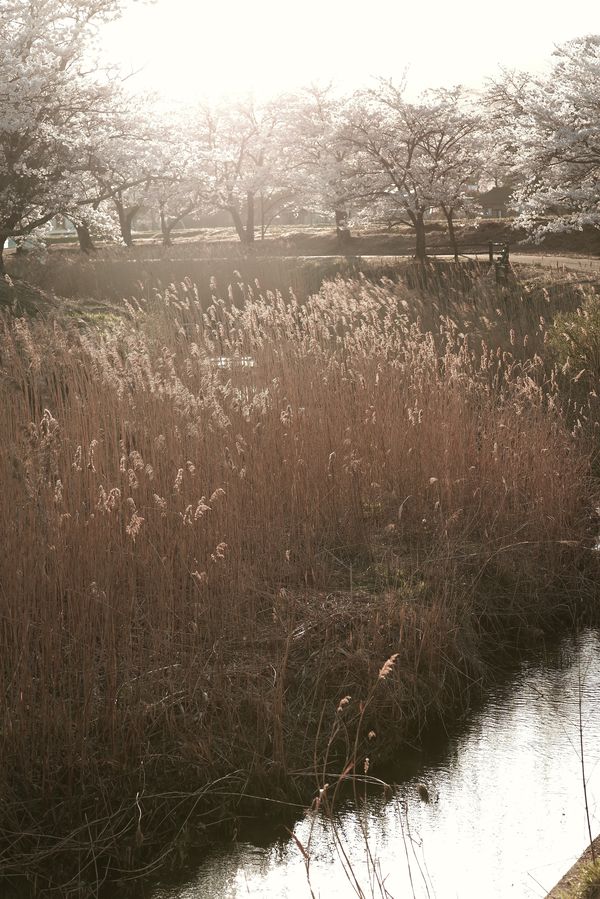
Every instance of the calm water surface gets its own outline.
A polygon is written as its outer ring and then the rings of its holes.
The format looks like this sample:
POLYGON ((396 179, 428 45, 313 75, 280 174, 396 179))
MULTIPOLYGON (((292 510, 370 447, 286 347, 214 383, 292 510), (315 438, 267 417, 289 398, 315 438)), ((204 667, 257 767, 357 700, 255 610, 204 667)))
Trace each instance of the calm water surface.
MULTIPOLYGON (((585 765, 593 835, 600 833, 600 637, 591 631, 578 638, 569 638, 548 659, 524 663, 508 683, 494 690, 463 731, 419 757, 418 768, 414 760, 399 759, 393 798, 376 795, 342 807, 334 826, 316 816, 302 818, 293 829, 300 843, 310 846, 310 882, 315 898, 344 897, 363 896, 432 897, 439 899, 501 899, 544 896, 584 849, 587 839, 579 740, 579 698, 581 694, 585 765), (365 834, 388 893, 383 893, 374 881, 365 841, 365 834), (425 782, 433 799, 428 805, 420 800, 416 784, 425 782), (352 880, 336 834, 342 844, 359 884, 352 880)), ((148 894, 148 899, 199 899, 203 897, 254 897, 311 898, 304 859, 295 841, 272 832, 272 841, 265 841, 263 830, 255 842, 237 842, 212 851, 191 879, 183 885, 155 887, 148 894)))

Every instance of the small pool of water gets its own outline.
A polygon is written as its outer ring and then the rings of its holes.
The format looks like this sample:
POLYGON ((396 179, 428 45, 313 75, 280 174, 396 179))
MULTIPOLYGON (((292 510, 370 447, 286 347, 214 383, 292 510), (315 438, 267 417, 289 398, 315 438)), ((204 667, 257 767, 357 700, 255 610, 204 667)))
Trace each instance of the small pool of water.
POLYGON ((494 899, 544 897, 582 852, 588 842, 580 748, 580 700, 589 809, 593 835, 600 833, 600 637, 594 630, 577 637, 570 637, 548 656, 523 663, 509 682, 494 690, 461 731, 420 756, 418 771, 413 760, 399 759, 393 795, 374 794, 341 807, 333 823, 311 814, 294 825, 295 838, 310 851, 309 870, 296 840, 273 831, 273 839, 239 842, 213 849, 188 883, 150 889, 147 899, 199 899, 203 897, 279 897, 287 899, 318 897, 417 897, 421 899, 494 899), (432 801, 422 802, 417 784, 426 784, 432 801))

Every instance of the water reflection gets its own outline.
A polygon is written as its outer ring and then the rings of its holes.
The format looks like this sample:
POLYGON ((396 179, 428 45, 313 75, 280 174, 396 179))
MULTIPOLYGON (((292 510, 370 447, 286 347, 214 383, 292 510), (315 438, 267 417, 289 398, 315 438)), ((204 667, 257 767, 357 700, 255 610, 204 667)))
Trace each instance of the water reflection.
MULTIPOLYGON (((566 641, 550 662, 524 664, 509 685, 495 691, 464 732, 450 739, 444 757, 432 756, 397 787, 390 802, 380 794, 341 808, 334 828, 321 818, 307 817, 296 824, 295 834, 302 846, 310 845, 309 881, 315 897, 368 896, 480 899, 543 897, 580 854, 587 842, 579 741, 579 696, 580 692, 589 803, 594 836, 600 831, 600 642, 595 631, 566 641), (428 804, 419 799, 418 782, 426 783, 432 799, 428 804), (366 852, 365 836, 380 869, 374 869, 366 852), (351 862, 351 873, 337 838, 351 862)), ((213 852, 188 885, 153 889, 150 899, 198 899, 202 897, 311 897, 305 861, 295 840, 281 840, 260 848, 246 841, 213 852)))

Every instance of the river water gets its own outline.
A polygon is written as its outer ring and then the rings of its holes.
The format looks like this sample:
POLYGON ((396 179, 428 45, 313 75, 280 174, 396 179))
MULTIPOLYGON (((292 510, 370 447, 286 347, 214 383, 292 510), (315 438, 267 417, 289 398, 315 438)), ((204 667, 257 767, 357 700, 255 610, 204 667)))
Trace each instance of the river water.
POLYGON ((593 836, 600 832, 600 634, 589 630, 578 637, 569 637, 551 652, 526 661, 492 692, 461 728, 420 753, 398 759, 392 798, 378 791, 341 805, 333 823, 314 814, 303 817, 294 827, 294 834, 310 856, 309 871, 298 843, 283 830, 256 830, 256 839, 227 844, 213 849, 187 882, 152 888, 148 899, 180 899, 262 897, 293 899, 320 897, 386 896, 449 899, 495 899, 544 897, 585 848, 588 841, 580 747, 580 719, 582 726, 585 773, 593 836), (431 801, 424 802, 419 794, 419 784, 425 784, 431 801))

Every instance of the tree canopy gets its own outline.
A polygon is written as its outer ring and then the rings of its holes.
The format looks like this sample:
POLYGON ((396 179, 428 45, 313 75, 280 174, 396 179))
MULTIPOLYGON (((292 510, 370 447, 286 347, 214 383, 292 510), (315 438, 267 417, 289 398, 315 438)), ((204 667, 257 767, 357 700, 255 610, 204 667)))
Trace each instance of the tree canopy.
POLYGON ((415 229, 418 257, 426 254, 424 221, 432 208, 445 215, 453 244, 455 213, 475 208, 476 192, 498 178, 515 184, 514 201, 522 222, 532 233, 600 226, 600 36, 593 35, 568 42, 556 50, 552 67, 545 76, 504 71, 483 95, 459 88, 434 90, 409 100, 404 84, 380 80, 370 87, 342 96, 331 86, 315 86, 263 102, 250 98, 162 111, 152 98, 132 96, 117 71, 99 64, 94 42, 103 23, 121 14, 121 0, 6 0, 0 7, 0 253, 7 237, 19 238, 36 231, 58 214, 68 216, 91 243, 90 231, 98 228, 131 246, 133 221, 142 209, 156 209, 165 245, 171 242, 173 230, 188 215, 227 212, 242 243, 253 243, 259 209, 262 237, 270 222, 284 210, 307 210, 331 217, 341 241, 348 239, 352 220, 403 222, 415 229))

